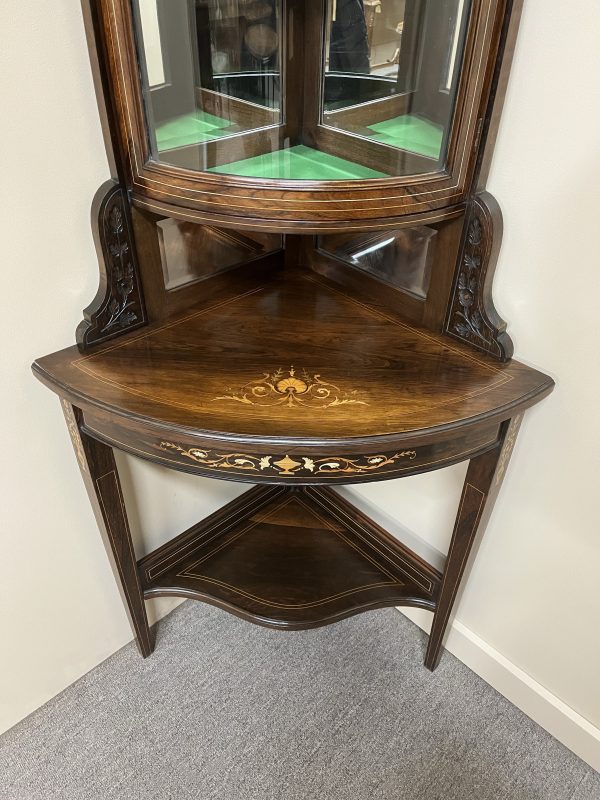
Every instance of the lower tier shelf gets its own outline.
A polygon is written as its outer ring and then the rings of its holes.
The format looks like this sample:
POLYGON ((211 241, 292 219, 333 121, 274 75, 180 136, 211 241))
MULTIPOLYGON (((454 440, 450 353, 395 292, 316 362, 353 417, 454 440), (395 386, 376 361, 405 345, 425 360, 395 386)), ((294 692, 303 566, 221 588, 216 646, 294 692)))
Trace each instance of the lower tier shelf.
POLYGON ((370 609, 407 604, 434 610, 441 582, 439 573, 332 490, 320 488, 256 487, 139 562, 138 566, 145 597, 177 595, 209 602, 251 622, 274 628, 294 630, 322 626, 370 609))

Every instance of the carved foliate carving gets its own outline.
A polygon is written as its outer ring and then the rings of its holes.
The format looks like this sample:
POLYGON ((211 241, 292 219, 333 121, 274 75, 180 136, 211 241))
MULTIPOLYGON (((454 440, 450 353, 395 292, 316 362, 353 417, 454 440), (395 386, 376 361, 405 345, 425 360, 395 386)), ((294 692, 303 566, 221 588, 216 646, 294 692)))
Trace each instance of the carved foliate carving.
POLYGON ((487 193, 482 193, 475 198, 471 207, 447 319, 446 332, 503 361, 509 360, 513 353, 513 344, 506 330, 506 325, 494 308, 491 288, 502 235, 502 219, 500 210, 494 198, 487 193))
POLYGON ((106 341, 124 332, 146 324, 146 315, 136 257, 126 192, 112 181, 102 187, 95 199, 92 211, 94 234, 100 265, 100 286, 94 301, 84 311, 84 319, 77 329, 77 343, 82 350, 92 345, 106 341))

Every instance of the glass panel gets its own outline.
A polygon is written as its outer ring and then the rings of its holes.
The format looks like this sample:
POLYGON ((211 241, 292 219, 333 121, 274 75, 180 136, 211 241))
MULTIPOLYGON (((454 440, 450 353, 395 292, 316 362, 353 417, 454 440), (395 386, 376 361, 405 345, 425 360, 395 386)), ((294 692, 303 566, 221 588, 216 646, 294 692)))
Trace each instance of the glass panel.
POLYGON ((229 230, 170 219, 157 222, 165 288, 174 289, 211 276, 232 267, 237 266, 281 249, 282 245, 282 237, 274 234, 247 232, 243 234, 229 230))
POLYGON ((157 3, 140 0, 139 6, 141 27, 145 45, 147 76, 148 83, 151 88, 163 84, 165 80, 165 75, 160 34, 157 3))
POLYGON ((346 234, 339 234, 324 236, 320 238, 320 249, 341 260, 372 275, 386 284, 405 291, 422 299, 426 298, 430 280, 436 230, 426 226, 405 228, 378 233, 350 237, 346 234))
MULTIPOLYGON (((327 46, 322 119, 324 124, 399 150, 432 160, 431 171, 443 164, 460 71, 469 0, 327 0, 328 13, 326 35, 327 46)), ((396 174, 409 174, 417 163, 395 156, 388 151, 385 160, 396 174)))
POLYGON ((281 118, 280 101, 280 0, 137 0, 133 0, 145 103, 153 158, 162 162, 205 169, 218 163, 223 147, 209 155, 207 144, 229 138, 240 138, 240 134, 278 124, 281 118), (191 163, 186 163, 186 156, 193 156, 191 163))
POLYGON ((154 160, 184 168, 247 177, 289 180, 357 180, 430 173, 444 167, 459 77, 471 0, 323 0, 313 8, 310 0, 132 0, 151 154, 154 160))

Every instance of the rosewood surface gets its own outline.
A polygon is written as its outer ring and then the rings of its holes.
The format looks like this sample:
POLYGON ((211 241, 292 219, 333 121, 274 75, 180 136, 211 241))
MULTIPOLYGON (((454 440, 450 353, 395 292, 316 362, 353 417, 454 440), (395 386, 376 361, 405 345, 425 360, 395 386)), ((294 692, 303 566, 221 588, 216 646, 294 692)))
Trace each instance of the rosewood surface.
POLYGON ((282 629, 313 628, 370 609, 399 604, 413 605, 433 609, 441 580, 440 574, 336 494, 326 489, 291 489, 280 487, 252 489, 223 509, 139 562, 145 596, 176 595, 207 601, 256 623, 282 629))
MULTIPOLYGON (((86 489, 141 653, 149 656, 155 644, 143 600, 164 593, 210 602, 255 623, 286 629, 313 627, 384 605, 417 605, 435 612, 425 664, 434 670, 474 541, 482 534, 504 476, 523 412, 553 390, 551 378, 512 359, 512 344, 492 301, 491 285, 500 243, 501 217, 497 203, 484 192, 522 0, 473 0, 445 168, 407 154, 403 160, 425 174, 356 181, 274 181, 195 172, 201 151, 182 147, 180 167, 153 161, 145 118, 129 0, 82 0, 113 182, 101 187, 92 212, 100 263, 100 288, 78 331, 78 345, 37 360, 34 374, 59 395, 86 489), (389 479, 428 471, 466 460, 469 464, 446 563, 440 574, 330 489, 330 485, 389 479), (186 473, 262 484, 139 561, 134 553, 113 447, 186 473), (311 234, 373 232, 423 225, 436 226, 437 244, 425 299, 395 289, 325 254, 311 234), (213 275, 195 251, 198 279, 175 291, 166 285, 157 222, 169 217, 188 223, 233 229, 236 236, 286 235, 227 273, 213 275)), ((212 143, 213 157, 227 161, 304 134, 308 142, 335 151, 341 131, 321 123, 317 88, 321 82, 322 1, 286 0, 284 14, 290 60, 284 72, 285 115, 262 132, 212 143)), ((353 136, 350 153, 359 161, 390 152, 353 136)), ((197 243, 225 234, 198 229, 188 240, 197 243)), ((223 98, 210 91, 209 106, 218 113, 223 98)), ((164 24, 178 16, 169 4, 163 4, 164 24)), ((242 121, 249 108, 239 102, 234 111, 242 121)), ((168 102, 174 83, 158 87, 168 102)), ((169 257, 181 259, 186 247, 174 247, 169 257)))
POLYGON ((513 360, 504 364, 449 338, 410 326, 388 310, 348 297, 316 275, 292 271, 223 302, 192 310, 161 325, 151 325, 85 355, 73 347, 37 361, 33 369, 45 383, 82 409, 88 433, 162 464, 221 477, 267 480, 346 482, 396 476, 452 463, 494 444, 500 423, 527 408, 551 390, 552 379, 513 360))
POLYGON ((276 279, 215 305, 192 310, 163 325, 150 326, 84 356, 74 347, 38 360, 34 368, 39 377, 76 401, 137 419, 157 422, 186 430, 271 440, 322 440, 392 438, 433 429, 441 431, 465 423, 511 417, 515 408, 526 407, 552 388, 552 379, 514 360, 502 364, 461 344, 404 323, 391 312, 345 295, 308 273, 276 279))

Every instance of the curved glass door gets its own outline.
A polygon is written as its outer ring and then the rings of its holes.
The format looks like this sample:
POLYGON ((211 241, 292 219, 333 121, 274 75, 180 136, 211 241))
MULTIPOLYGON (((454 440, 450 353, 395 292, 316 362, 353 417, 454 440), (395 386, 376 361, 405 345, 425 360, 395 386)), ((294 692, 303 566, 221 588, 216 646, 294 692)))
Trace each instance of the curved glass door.
POLYGON ((247 177, 286 180, 356 180, 432 173, 444 168, 460 73, 471 0, 132 0, 151 156, 154 161, 195 170, 247 177))
POLYGON ((239 0, 134 0, 134 17, 151 151, 154 161, 203 170, 246 152, 259 131, 279 126, 282 118, 280 76, 281 30, 280 20, 281 0, 268 0, 250 3, 239 0))
MULTIPOLYGON (((445 151, 458 81, 468 0, 329 0, 326 39, 328 46, 324 84, 322 124, 389 147, 441 162, 445 151)), ((393 155, 387 154, 393 165, 393 155)))

